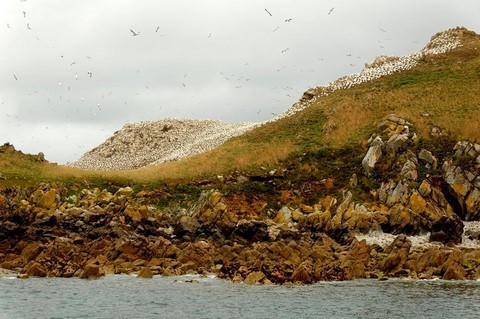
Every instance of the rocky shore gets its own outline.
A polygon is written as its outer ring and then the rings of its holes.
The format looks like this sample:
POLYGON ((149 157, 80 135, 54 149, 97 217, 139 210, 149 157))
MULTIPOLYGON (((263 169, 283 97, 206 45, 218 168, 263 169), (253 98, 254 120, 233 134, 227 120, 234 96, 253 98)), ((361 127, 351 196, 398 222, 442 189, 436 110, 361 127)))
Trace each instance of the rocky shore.
MULTIPOLYGON (((327 280, 348 280, 356 278, 439 278, 451 280, 480 280, 480 144, 473 141, 458 141, 442 128, 431 125, 429 138, 422 138, 412 123, 396 114, 390 114, 379 121, 376 132, 365 142, 339 150, 327 148, 296 154, 276 164, 278 168, 272 170, 263 168, 257 173, 233 172, 228 175, 174 184, 159 182, 154 186, 108 184, 105 188, 90 187, 88 182, 71 185, 44 183, 31 187, 11 187, 0 189, 0 269, 16 273, 22 278, 33 276, 96 278, 110 274, 136 274, 141 277, 212 273, 228 280, 253 284, 305 284, 327 280)), ((103 144, 85 155, 72 166, 93 169, 131 169, 180 158, 210 149, 258 125, 253 123, 231 124, 213 121, 168 120, 128 124, 103 144)), ((303 98, 279 118, 298 112, 317 99, 331 92, 409 68, 430 55, 445 52, 461 45, 458 40, 467 29, 458 28, 438 33, 420 54, 401 58, 383 57, 367 67, 362 73, 342 78, 325 87, 314 88, 306 92, 303 98)))
MULTIPOLYGON (((429 149, 419 139, 412 124, 394 113, 384 118, 366 146, 363 157, 345 185, 333 178, 315 181, 309 178, 308 183, 317 187, 318 194, 287 181, 290 168, 295 176, 298 172, 292 167, 266 173, 262 176, 234 175, 198 182, 190 187, 201 191, 195 200, 181 200, 167 188, 135 191, 131 188, 111 186, 112 190, 50 184, 43 184, 31 189, 17 187, 0 190, 0 267, 18 272, 20 277, 41 276, 96 278, 107 274, 134 273, 141 277, 195 273, 210 273, 235 282, 274 284, 295 283, 311 283, 323 280, 347 280, 357 278, 385 278, 394 277, 460 279, 480 279, 480 145, 466 141, 452 143, 450 151, 436 153, 437 149, 429 149), (273 187, 271 198, 251 189, 273 187), (338 192, 321 193, 321 189, 332 189, 342 187, 338 192), (311 205, 303 194, 315 199, 311 205)), ((443 135, 439 140, 443 150, 450 145, 443 135)))
POLYGON ((77 195, 66 196, 67 190, 53 185, 43 185, 29 193, 22 190, 11 190, 0 197, 2 220, 0 224, 0 267, 18 272, 20 277, 39 276, 94 278, 110 274, 135 273, 140 277, 150 277, 154 275, 177 275, 193 273, 212 273, 235 282, 274 284, 295 283, 310 283, 322 280, 347 280, 355 278, 382 278, 389 277, 467 279, 478 279, 480 275, 480 256, 479 233, 472 234, 476 245, 472 247, 437 242, 431 245, 415 245, 410 237, 404 234, 396 235, 392 241, 381 245, 357 239, 355 230, 344 224, 327 226, 318 222, 317 216, 329 210, 338 212, 341 206, 316 208, 304 206, 292 212, 282 209, 269 219, 264 212, 265 203, 229 198, 214 190, 204 193, 190 210, 177 214, 167 213, 152 205, 151 200, 160 195, 154 192, 134 192, 129 188, 122 188, 113 194, 104 190, 80 190, 77 195), (10 213, 6 212, 11 204, 17 206, 10 213))

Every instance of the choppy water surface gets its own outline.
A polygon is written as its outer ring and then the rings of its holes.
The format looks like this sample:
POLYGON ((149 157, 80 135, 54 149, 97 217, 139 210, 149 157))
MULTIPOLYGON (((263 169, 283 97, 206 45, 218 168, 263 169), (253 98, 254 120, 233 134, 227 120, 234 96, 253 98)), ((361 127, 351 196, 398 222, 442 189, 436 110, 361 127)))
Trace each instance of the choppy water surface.
POLYGON ((480 318, 480 282, 465 282, 394 280, 385 281, 361 280, 343 282, 324 282, 312 285, 288 287, 284 286, 251 286, 240 284, 235 284, 215 278, 185 277, 155 277, 151 279, 138 279, 132 276, 109 276, 98 280, 63 279, 59 278, 31 278, 26 280, 4 277, 0 279, 0 318, 16 319, 21 318, 90 318, 273 318, 277 319, 286 318, 480 318), (191 278, 199 282, 190 283, 191 278))

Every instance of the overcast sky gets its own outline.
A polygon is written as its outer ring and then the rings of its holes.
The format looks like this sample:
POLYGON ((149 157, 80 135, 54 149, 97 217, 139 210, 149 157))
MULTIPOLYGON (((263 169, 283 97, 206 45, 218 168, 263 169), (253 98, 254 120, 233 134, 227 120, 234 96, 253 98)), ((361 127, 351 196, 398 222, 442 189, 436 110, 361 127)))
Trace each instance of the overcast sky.
POLYGON ((358 72, 378 55, 405 55, 420 50, 435 33, 452 27, 463 26, 479 33, 480 27, 480 2, 476 0, 355 0, 268 0, 202 0, 0 0, 0 143, 9 142, 25 153, 43 152, 47 160, 61 164, 78 159, 83 153, 98 145, 127 123, 165 118, 215 119, 227 121, 260 122, 286 110, 311 86, 323 85, 343 75, 358 72))

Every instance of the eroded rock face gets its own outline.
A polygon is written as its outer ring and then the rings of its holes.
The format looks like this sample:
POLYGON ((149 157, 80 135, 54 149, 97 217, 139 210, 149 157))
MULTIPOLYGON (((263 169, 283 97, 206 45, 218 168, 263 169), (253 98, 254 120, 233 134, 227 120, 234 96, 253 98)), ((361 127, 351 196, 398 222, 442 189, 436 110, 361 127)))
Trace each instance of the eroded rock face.
POLYGON ((477 162, 477 159, 480 154, 480 145, 464 141, 456 144, 453 150, 454 154, 451 158, 446 160, 442 166, 442 171, 445 177, 445 190, 454 206, 456 213, 465 220, 480 220, 480 186, 478 182, 480 174, 480 166, 477 162))
POLYGON ((381 145, 376 145, 374 146, 370 146, 370 147, 367 152, 367 153, 362 161, 362 165, 366 175, 370 175, 375 167, 375 165, 379 160, 380 159, 382 154, 381 145))

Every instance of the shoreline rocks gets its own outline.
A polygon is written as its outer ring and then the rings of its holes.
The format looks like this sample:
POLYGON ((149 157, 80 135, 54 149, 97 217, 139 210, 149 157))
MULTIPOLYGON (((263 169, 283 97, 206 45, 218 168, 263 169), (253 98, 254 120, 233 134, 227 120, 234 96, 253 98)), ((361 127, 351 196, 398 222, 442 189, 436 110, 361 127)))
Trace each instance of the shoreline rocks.
POLYGON ((372 136, 369 147, 378 147, 383 154, 366 166, 362 165, 362 153, 343 185, 333 177, 315 182, 309 175, 301 187, 293 185, 299 181, 288 176, 298 172, 294 165, 279 176, 265 172, 264 176, 225 176, 220 184, 203 181, 194 187, 200 194, 196 200, 181 200, 179 194, 169 194, 175 189, 135 190, 131 187, 115 187, 111 190, 95 188, 91 189, 42 183, 33 188, 9 188, 0 190, 0 267, 18 272, 20 277, 73 277, 92 279, 111 274, 135 274, 143 279, 157 275, 165 276, 213 273, 223 279, 251 284, 305 284, 329 280, 349 280, 359 278, 441 278, 451 280, 480 279, 480 226, 476 196, 478 190, 480 146, 466 141, 457 143, 450 151, 442 149, 443 159, 425 145, 420 146, 413 125, 397 115, 391 113, 380 122, 378 134, 372 136), (384 241, 373 242, 365 234, 389 235, 384 241), (224 194, 212 185, 224 187, 224 194), (316 184, 316 190, 306 190, 316 184), (269 189, 264 194, 258 189, 269 189))
MULTIPOLYGON (((337 224, 307 224, 293 221, 294 213, 288 214, 285 208, 271 218, 263 208, 246 215, 235 210, 243 203, 236 197, 234 201, 218 191, 204 192, 192 208, 182 214, 166 212, 149 204, 152 194, 141 192, 136 193, 129 188, 122 188, 113 193, 100 189, 78 191, 78 196, 74 197, 60 187, 40 185, 38 189, 0 192, 7 204, 1 207, 0 232, 0 267, 18 272, 19 277, 73 277, 92 279, 111 274, 135 274, 142 278, 150 278, 155 275, 214 274, 222 279, 253 284, 307 284, 325 280, 349 280, 359 278, 405 277, 410 278, 480 279, 480 241, 472 248, 452 244, 444 245, 438 242, 423 246, 415 244, 410 237, 400 234, 384 245, 371 243, 354 232, 345 222, 355 210, 352 197, 348 194, 338 206, 333 200, 323 199, 323 206, 301 206, 307 215, 324 213, 330 204, 335 217, 342 215, 337 224), (45 194, 58 194, 60 199, 56 200, 44 201, 45 194), (41 207, 38 203, 49 203, 41 207), (174 228, 170 233, 168 227, 174 228)), ((364 212, 362 208, 356 207, 357 212, 364 212)))

